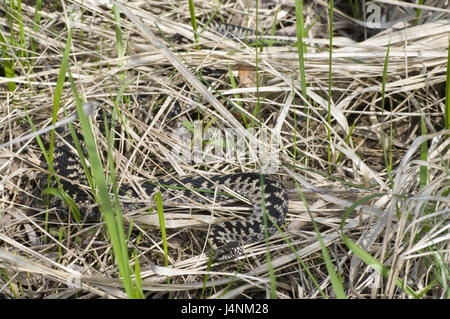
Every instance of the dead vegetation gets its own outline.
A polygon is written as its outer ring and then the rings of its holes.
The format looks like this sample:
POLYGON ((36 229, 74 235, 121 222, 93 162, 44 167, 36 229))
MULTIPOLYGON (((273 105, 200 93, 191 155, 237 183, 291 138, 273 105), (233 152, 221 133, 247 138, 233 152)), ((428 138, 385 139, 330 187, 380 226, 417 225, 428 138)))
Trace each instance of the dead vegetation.
MULTIPOLYGON (((263 2, 258 10, 242 1, 194 1, 197 21, 205 24, 218 8, 213 21, 257 28, 268 36, 277 15, 274 38, 287 42, 257 48, 245 39, 231 39, 207 29, 194 39, 187 1, 127 1, 127 7, 152 34, 147 33, 122 12, 120 19, 125 55, 119 56, 112 8, 87 0, 43 5, 39 32, 32 30, 35 8, 22 3, 23 30, 27 43, 36 40, 36 51, 3 45, 3 50, 13 57, 14 76, 1 78, 0 144, 31 132, 27 114, 38 130, 51 124, 55 88, 67 37, 67 25, 72 11, 72 42, 69 65, 79 93, 88 101, 101 101, 101 107, 111 114, 116 98, 123 118, 117 127, 114 157, 118 183, 137 186, 141 180, 170 175, 176 176, 256 171, 268 164, 259 158, 194 162, 180 161, 172 151, 179 142, 172 132, 200 119, 203 128, 233 129, 240 136, 252 137, 247 128, 254 122, 271 136, 280 136, 278 147, 263 143, 264 151, 280 159, 277 174, 290 189, 289 212, 282 233, 270 238, 270 260, 266 258, 267 246, 262 242, 246 247, 246 255, 238 261, 208 266, 208 249, 205 242, 209 222, 247 214, 247 206, 206 207, 191 205, 165 208, 165 216, 168 233, 168 268, 165 264, 158 216, 141 210, 124 213, 131 266, 139 260, 144 294, 151 299, 170 296, 174 298, 226 297, 257 298, 270 296, 271 266, 277 283, 274 293, 277 298, 315 298, 336 296, 310 216, 314 219, 347 295, 352 298, 412 298, 405 285, 424 298, 449 298, 449 139, 444 127, 449 26, 448 1, 424 1, 430 10, 422 12, 423 18, 376 31, 354 23, 344 1, 336 1, 330 83, 328 16, 323 1, 304 2, 305 27, 312 26, 306 36, 305 69, 307 100, 302 97, 298 51, 292 41, 296 40, 294 2, 278 1, 263 2), (391 271, 384 277, 345 244, 342 233, 391 271), (340 226, 345 210, 371 196, 346 218, 341 232, 340 226), (389 45, 389 57, 383 98, 383 67, 389 45), (308 201, 302 202, 298 187, 308 201), (15 82, 15 89, 8 88, 8 82, 15 82)), ((42 154, 34 138, 0 150, 0 296, 7 298, 126 298, 103 222, 78 225, 69 219, 44 219, 52 210, 36 204, 33 187, 36 176, 45 170, 42 154)), ((20 32, 19 22, 10 27, 5 3, 0 20, 3 38, 20 32)), ((67 80, 62 91, 62 103, 69 114, 75 110, 73 92, 67 80)), ((405 15, 415 8, 379 4, 385 10, 395 8, 405 15)), ((96 128, 98 149, 106 150, 106 141, 96 128)))

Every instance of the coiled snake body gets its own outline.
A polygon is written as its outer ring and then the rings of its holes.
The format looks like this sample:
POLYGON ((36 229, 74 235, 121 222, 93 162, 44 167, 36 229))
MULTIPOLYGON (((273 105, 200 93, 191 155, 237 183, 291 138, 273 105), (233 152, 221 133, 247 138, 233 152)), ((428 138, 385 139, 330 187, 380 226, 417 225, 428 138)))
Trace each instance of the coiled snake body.
MULTIPOLYGON (((268 176, 256 173, 241 173, 243 174, 224 175, 205 177, 198 176, 194 177, 190 176, 177 179, 163 179, 156 182, 145 182, 140 185, 145 192, 147 197, 153 199, 156 193, 160 190, 163 200, 179 202, 189 200, 204 204, 219 203, 230 199, 234 193, 246 198, 253 207, 253 211, 247 219, 237 219, 212 225, 209 240, 213 247, 216 260, 221 261, 234 259, 242 253, 241 245, 262 240, 276 231, 276 225, 280 226, 283 222, 288 208, 288 200, 286 190, 282 184, 268 176)), ((53 164, 56 173, 63 177, 60 182, 64 190, 80 208, 81 217, 92 219, 101 217, 96 207, 92 208, 92 201, 80 185, 88 185, 78 154, 74 151, 72 138, 67 128, 60 128, 56 130, 61 138, 55 141, 55 150, 53 164)), ((254 35, 252 30, 231 25, 214 25, 216 30, 228 37, 254 35)), ((133 189, 124 185, 119 192, 133 198, 138 196, 133 189)), ((52 205, 62 207, 61 200, 54 198, 52 205)), ((84 145, 81 133, 76 133, 83 149, 84 145)), ((46 177, 41 184, 46 186, 46 177)), ((124 207, 125 210, 130 209, 129 205, 124 207)))
POLYGON ((213 202, 222 202, 230 199, 230 192, 234 192, 248 199, 253 207, 253 211, 250 216, 243 220, 237 219, 213 225, 210 236, 210 241, 214 249, 215 259, 221 261, 233 259, 242 254, 241 244, 249 243, 263 240, 266 235, 265 230, 267 226, 267 235, 271 235, 276 231, 276 227, 282 224, 286 215, 288 199, 284 186, 279 182, 266 175, 255 173, 243 173, 228 175, 219 175, 208 177, 185 177, 181 179, 167 179, 157 183, 145 182, 141 185, 151 199, 157 191, 161 191, 163 199, 172 200, 179 198, 188 198, 200 203, 207 204, 213 202))
MULTIPOLYGON (((243 253, 240 245, 262 240, 276 231, 276 225, 282 225, 288 209, 288 200, 285 187, 278 181, 267 175, 256 173, 240 173, 242 174, 217 175, 209 177, 197 176, 189 176, 181 178, 166 178, 153 182, 148 181, 141 183, 141 187, 145 192, 147 198, 153 200, 156 192, 160 191, 163 200, 170 202, 181 202, 192 201, 203 204, 220 203, 232 199, 237 194, 247 199, 253 207, 253 212, 245 219, 237 219, 212 225, 209 237, 210 242, 214 250, 215 259, 219 261, 231 260, 243 253)), ((61 176, 60 182, 64 190, 74 201, 78 206, 82 218, 95 219, 101 218, 97 207, 92 207, 92 200, 81 186, 88 184, 78 155, 74 149, 72 137, 67 128, 57 128, 59 138, 56 139, 53 166, 57 174, 61 176)), ((120 188, 120 193, 134 199, 139 195, 130 187, 125 185, 120 188)), ((62 201, 57 198, 53 198, 51 204, 63 211, 67 211, 62 201)), ((86 157, 84 142, 81 133, 76 133, 86 157)), ((47 185, 47 177, 41 179, 41 189, 47 185)), ((123 210, 129 210, 136 206, 123 205, 123 210)), ((56 186, 55 181, 51 186, 56 186)))

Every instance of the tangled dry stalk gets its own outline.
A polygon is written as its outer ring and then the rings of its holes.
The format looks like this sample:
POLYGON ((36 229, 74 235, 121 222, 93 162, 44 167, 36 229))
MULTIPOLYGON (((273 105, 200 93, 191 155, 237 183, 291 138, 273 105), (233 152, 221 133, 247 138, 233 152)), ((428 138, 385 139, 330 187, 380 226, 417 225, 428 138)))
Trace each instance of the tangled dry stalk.
MULTIPOLYGON (((0 145, 30 132, 27 114, 38 129, 50 125, 57 78, 67 38, 68 9, 75 9, 69 66, 78 90, 86 100, 101 100, 103 109, 111 111, 118 96, 124 96, 117 105, 124 119, 117 131, 116 149, 113 153, 119 183, 138 185, 142 179, 153 179, 170 174, 179 175, 215 174, 258 170, 264 163, 257 161, 216 161, 193 164, 177 160, 171 151, 177 143, 171 133, 177 128, 200 118, 204 126, 233 129, 249 139, 255 138, 245 126, 253 121, 271 135, 280 137, 277 155, 281 164, 277 174, 290 189, 289 212, 282 233, 270 238, 270 261, 266 257, 266 246, 262 242, 246 248, 246 257, 234 263, 216 264, 209 270, 205 239, 209 223, 248 213, 246 206, 204 207, 192 204, 165 209, 169 266, 165 267, 158 217, 143 210, 124 213, 131 264, 139 260, 144 293, 152 299, 165 296, 199 298, 205 288, 210 296, 255 298, 269 296, 272 269, 277 283, 275 293, 277 298, 314 298, 335 295, 316 233, 311 225, 310 216, 314 219, 348 296, 354 298, 378 297, 401 298, 410 297, 404 287, 397 287, 398 279, 427 298, 449 298, 450 234, 448 130, 444 130, 445 87, 450 27, 448 1, 424 1, 429 10, 417 26, 411 21, 380 32, 357 26, 344 8, 336 8, 331 67, 331 89, 328 84, 330 74, 328 20, 323 1, 305 2, 304 12, 305 26, 312 26, 306 37, 305 68, 307 99, 303 98, 299 75, 298 50, 290 43, 255 48, 241 39, 228 39, 206 28, 195 44, 187 1, 146 2, 128 1, 125 8, 138 20, 134 21, 123 10, 120 23, 125 45, 123 58, 118 53, 114 16, 109 5, 99 5, 100 1, 61 1, 59 6, 43 5, 39 33, 33 30, 34 7, 22 3, 23 33, 37 42, 37 50, 14 56, 15 72, 13 77, 1 77, 0 145), (353 253, 343 241, 342 233, 391 271, 386 278, 353 253), (340 226, 344 211, 358 201, 374 195, 347 218, 341 233, 340 226), (144 121, 137 110, 144 102, 147 109, 156 109, 152 121, 144 121), (390 50, 383 104, 383 69, 388 45, 390 50), (199 79, 203 68, 203 78, 215 84, 216 92, 199 79), (320 290, 301 265, 300 260, 308 267, 320 290), (179 44, 174 39, 181 35, 191 40, 179 44), (16 83, 16 90, 8 90, 8 82, 16 83), (308 200, 302 202, 297 185, 308 200), (222 71, 219 78, 211 73, 222 71)), ((125 297, 108 238, 102 222, 79 225, 70 220, 45 220, 48 210, 29 201, 35 194, 29 189, 37 175, 45 170, 40 149, 33 138, 0 150, 0 295, 4 297, 43 297, 60 298, 81 297, 125 297)), ((269 35, 276 14, 276 33, 272 38, 295 41, 295 6, 290 1, 274 1, 259 7, 258 29, 269 35)), ((242 6, 241 1, 223 1, 214 20, 256 28, 256 8, 242 6)), ((204 23, 214 14, 218 1, 194 1, 197 19, 204 23)), ((62 103, 70 114, 75 109, 73 92, 68 81, 63 88, 62 103)), ((19 24, 10 25, 6 15, 1 15, 0 22, 4 39, 20 32, 19 24)), ((96 130, 98 148, 106 149, 107 141, 96 130)), ((20 50, 3 45, 8 54, 20 50)))

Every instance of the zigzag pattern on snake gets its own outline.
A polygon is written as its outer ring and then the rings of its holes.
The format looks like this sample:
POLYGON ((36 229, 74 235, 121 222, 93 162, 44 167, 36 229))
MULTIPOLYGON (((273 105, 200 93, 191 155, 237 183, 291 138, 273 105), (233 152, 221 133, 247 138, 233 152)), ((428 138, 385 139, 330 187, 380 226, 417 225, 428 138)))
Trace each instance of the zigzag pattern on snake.
MULTIPOLYGON (((204 204, 219 203, 229 200, 233 197, 233 192, 247 199, 253 207, 253 211, 250 216, 245 219, 237 219, 212 225, 209 239, 214 251, 215 260, 222 261, 234 259, 243 253, 240 245, 263 240, 265 236, 264 210, 270 216, 267 220, 267 226, 268 236, 276 232, 276 224, 281 227, 287 212, 288 199, 285 187, 278 181, 269 176, 256 173, 243 173, 227 175, 217 175, 209 177, 195 176, 190 176, 177 179, 176 178, 162 179, 155 182, 145 181, 140 186, 145 192, 147 198, 153 200, 156 192, 160 190, 163 201, 172 202, 181 202, 192 201, 204 204)), ((56 173, 61 176, 60 183, 65 191, 79 207, 82 219, 100 219, 100 212, 89 195, 80 185, 88 185, 87 180, 81 164, 80 159, 73 146, 72 136, 67 128, 57 128, 58 137, 55 142, 55 148, 53 164, 56 173)), ((130 198, 138 198, 138 194, 130 187, 125 185, 120 188, 120 193, 130 198)), ((53 196, 51 206, 57 207, 63 216, 67 210, 61 200, 53 196)), ((135 209, 137 205, 128 205, 124 204, 121 208, 125 211, 135 209)), ((48 186, 46 176, 41 179, 41 188, 48 186)), ((84 150, 84 142, 81 134, 77 133, 78 140, 84 150)), ((52 187, 57 187, 57 183, 53 180, 52 187)), ((85 157, 87 152, 83 150, 85 157)))
MULTIPOLYGON (((191 200, 203 204, 218 203, 231 199, 230 192, 234 192, 246 198, 253 207, 253 212, 248 218, 222 222, 212 226, 209 239, 214 251, 215 259, 219 261, 231 260, 242 254, 241 245, 262 240, 266 237, 265 227, 267 227, 267 234, 271 236, 276 230, 276 225, 281 226, 288 210, 288 200, 286 190, 282 184, 268 176, 255 173, 240 173, 242 174, 222 175, 207 177, 190 177, 164 179, 154 182, 146 181, 139 186, 145 191, 147 198, 153 199, 157 191, 161 192, 164 201, 180 202, 191 200), (264 221, 264 211, 268 214, 267 222, 264 221)), ((88 185, 78 154, 74 150, 72 136, 67 128, 60 128, 56 130, 60 138, 55 141, 55 150, 53 164, 56 173, 62 177, 60 181, 63 188, 79 207, 82 218, 100 219, 100 212, 89 195, 80 185, 88 185)), ((255 35, 252 30, 231 25, 224 25, 215 28, 227 37, 231 37, 229 33, 238 32, 240 36, 246 35, 255 35)), ((123 186, 119 193, 125 194, 130 198, 138 198, 137 194, 131 187, 123 186)), ((60 199, 53 198, 50 204, 63 211, 67 211, 60 199)), ((87 156, 82 135, 77 131, 77 136, 80 141, 85 156, 87 156)), ((121 208, 128 211, 137 207, 135 205, 125 205, 121 208)), ((40 183, 42 188, 48 184, 46 176, 40 183)), ((56 187, 55 180, 51 186, 56 187)))

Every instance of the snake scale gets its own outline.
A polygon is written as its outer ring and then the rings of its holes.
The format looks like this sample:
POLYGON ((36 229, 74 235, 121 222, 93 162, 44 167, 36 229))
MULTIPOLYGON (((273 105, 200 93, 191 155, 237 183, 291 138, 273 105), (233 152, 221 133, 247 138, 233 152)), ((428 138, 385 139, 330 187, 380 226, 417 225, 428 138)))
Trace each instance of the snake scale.
MULTIPOLYGON (((283 224, 288 208, 288 201, 286 189, 280 182, 269 176, 257 173, 242 173, 206 177, 200 176, 191 176, 180 178, 167 178, 152 182, 148 181, 141 183, 140 188, 145 191, 146 198, 152 200, 159 190, 164 201, 181 202, 192 201, 203 204, 219 203, 229 200, 233 196, 233 192, 247 199, 253 207, 252 213, 245 219, 237 219, 212 225, 209 236, 209 240, 214 251, 214 258, 218 261, 233 260, 243 253, 242 245, 253 242, 261 241, 275 232, 277 227, 283 224)), ((86 177, 78 155, 75 150, 71 134, 67 127, 61 127, 56 130, 59 137, 55 142, 55 149, 53 163, 54 170, 61 178, 60 182, 62 187, 78 206, 82 219, 99 219, 101 214, 83 185, 88 185, 86 177)), ((251 30, 231 25, 220 26, 214 26, 217 31, 228 37, 237 32, 241 36, 255 33, 251 30)), ((119 192, 131 199, 139 197, 131 187, 124 185, 119 192)), ((53 198, 49 204, 56 207, 60 211, 67 211, 61 199, 53 198)), ((84 155, 87 156, 85 145, 81 132, 77 130, 76 134, 82 147, 84 155)), ((123 205, 122 210, 130 210, 137 207, 134 205, 123 205)), ((47 178, 41 180, 41 185, 47 185, 47 178)), ((50 186, 57 186, 54 180, 50 186)))
MULTIPOLYGON (((267 175, 256 173, 240 173, 208 176, 190 176, 179 178, 164 178, 155 182, 145 181, 138 186, 145 191, 146 198, 152 200, 159 190, 164 201, 177 203, 191 201, 203 204, 221 203, 232 200, 235 193, 247 199, 253 207, 252 213, 245 219, 236 219, 212 225, 209 239, 214 251, 214 258, 218 261, 232 260, 241 255, 243 251, 241 245, 264 240, 266 235, 265 228, 269 237, 276 231, 276 227, 283 224, 288 208, 288 199, 286 190, 282 183, 267 175), (264 211, 268 216, 264 222, 264 211)), ((53 165, 55 172, 61 177, 60 182, 65 191, 77 205, 82 219, 95 220, 100 219, 100 212, 83 186, 88 184, 79 156, 73 146, 74 144, 69 130, 64 127, 56 129, 58 137, 55 141, 55 147, 53 165)), ((55 197, 51 197, 50 206, 56 207, 60 216, 64 216, 68 211, 61 199, 55 197)), ((123 185, 119 191, 120 194, 133 201, 137 199, 138 195, 131 186, 123 185)), ((76 132, 85 156, 87 157, 84 141, 81 132, 76 132)), ((137 204, 123 204, 122 209, 127 211, 138 208, 137 204)), ((40 184, 41 189, 47 185, 47 176, 42 176, 40 184)), ((57 183, 53 180, 50 186, 57 187, 57 183)))

